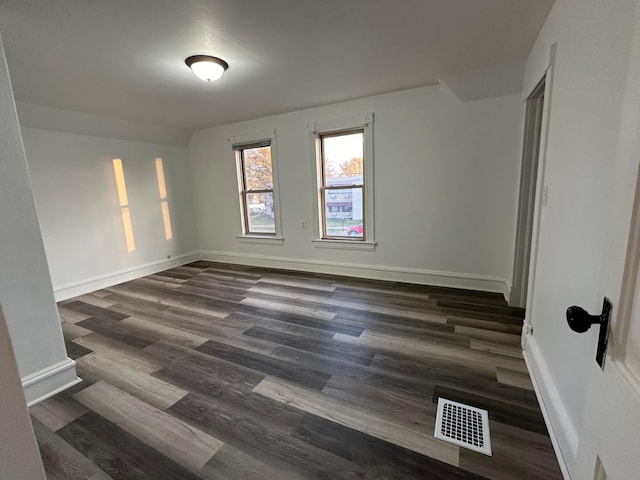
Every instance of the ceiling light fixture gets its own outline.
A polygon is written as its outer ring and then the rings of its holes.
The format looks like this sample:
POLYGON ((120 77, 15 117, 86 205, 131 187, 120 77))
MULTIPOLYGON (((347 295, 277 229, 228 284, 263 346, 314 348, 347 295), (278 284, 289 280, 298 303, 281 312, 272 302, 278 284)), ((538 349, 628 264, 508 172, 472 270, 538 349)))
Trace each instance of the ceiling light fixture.
POLYGON ((199 78, 206 81, 213 81, 219 79, 229 66, 227 62, 219 58, 207 55, 195 55, 187 58, 185 60, 186 65, 191 68, 195 75, 199 78))

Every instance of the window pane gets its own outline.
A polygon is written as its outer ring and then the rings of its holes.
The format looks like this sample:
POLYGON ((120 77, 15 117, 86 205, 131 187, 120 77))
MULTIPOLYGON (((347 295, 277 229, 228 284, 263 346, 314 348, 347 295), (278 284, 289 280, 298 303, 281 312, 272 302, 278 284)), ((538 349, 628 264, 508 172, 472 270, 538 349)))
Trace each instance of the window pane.
POLYGON ((362 131, 340 135, 322 137, 323 162, 325 186, 358 185, 363 185, 363 141, 364 135, 362 131))
POLYGON ((363 222, 364 222, 362 197, 363 193, 362 188, 346 188, 342 189, 337 189, 325 190, 325 237, 363 237, 363 222))
POLYGON ((273 206, 273 193, 266 193, 254 194, 245 194, 246 202, 248 229, 247 233, 270 234, 275 233, 275 224, 273 206))
POLYGON ((243 149, 243 164, 245 179, 245 190, 258 190, 273 189, 271 153, 271 147, 264 147, 260 148, 243 149))

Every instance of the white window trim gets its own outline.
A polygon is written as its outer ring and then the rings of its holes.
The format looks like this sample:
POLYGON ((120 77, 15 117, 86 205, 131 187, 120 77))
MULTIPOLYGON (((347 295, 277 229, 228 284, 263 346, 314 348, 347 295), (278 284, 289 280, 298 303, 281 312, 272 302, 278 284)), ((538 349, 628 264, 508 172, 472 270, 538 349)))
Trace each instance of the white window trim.
POLYGON ((336 249, 352 250, 375 251, 376 242, 367 241, 347 240, 341 239, 313 239, 312 244, 315 248, 336 249))
POLYGON ((373 187, 374 183, 373 123, 375 118, 372 112, 338 119, 310 122, 306 125, 309 132, 309 148, 312 165, 313 216, 314 234, 312 245, 317 248, 329 248, 355 250, 374 251, 376 244, 374 234, 374 220, 375 216, 373 187), (321 206, 319 179, 322 171, 320 145, 320 135, 348 129, 364 129, 364 186, 363 190, 365 210, 364 236, 365 240, 327 239, 322 237, 322 220, 320 214, 320 204, 321 206))
POLYGON ((238 199, 239 213, 238 217, 240 220, 239 228, 236 238, 240 243, 247 243, 277 245, 281 245, 285 242, 282 230, 281 211, 279 190, 276 131, 276 130, 261 131, 231 136, 226 140, 233 155, 236 166, 236 177, 238 184, 238 199), (242 187, 241 163, 238 152, 233 150, 232 146, 237 144, 247 143, 270 139, 272 170, 273 194, 274 210, 275 234, 263 235, 252 234, 245 231, 245 225, 243 201, 241 193, 242 187))
POLYGON ((284 237, 269 235, 270 236, 248 235, 239 235, 235 237, 239 243, 261 244, 278 245, 282 245, 284 242, 284 237))

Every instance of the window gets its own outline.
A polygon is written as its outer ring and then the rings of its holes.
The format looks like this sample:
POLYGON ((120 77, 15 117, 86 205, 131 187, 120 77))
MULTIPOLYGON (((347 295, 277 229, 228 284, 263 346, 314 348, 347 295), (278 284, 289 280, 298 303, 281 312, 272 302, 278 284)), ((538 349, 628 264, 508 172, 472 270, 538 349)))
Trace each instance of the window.
POLYGON ((316 239, 312 241, 315 247, 375 250, 373 222, 373 168, 372 135, 373 113, 339 120, 312 123, 311 131, 312 153, 316 174, 314 180, 314 199, 316 216, 316 239))
POLYGON ((275 235, 275 220, 273 198, 273 179, 270 140, 249 145, 233 146, 238 153, 240 164, 241 181, 242 185, 241 192, 241 201, 243 212, 245 234, 270 235, 275 235))
POLYGON ((243 239, 272 240, 282 241, 280 233, 280 227, 275 168, 275 139, 271 138, 248 142, 235 142, 232 146, 236 156, 241 214, 242 234, 239 238, 243 239))
POLYGON ((321 209, 322 238, 365 239, 364 231, 365 215, 363 200, 363 194, 365 181, 363 167, 364 148, 363 144, 364 134, 363 129, 358 129, 320 135, 321 159, 320 198, 323 205, 321 209))

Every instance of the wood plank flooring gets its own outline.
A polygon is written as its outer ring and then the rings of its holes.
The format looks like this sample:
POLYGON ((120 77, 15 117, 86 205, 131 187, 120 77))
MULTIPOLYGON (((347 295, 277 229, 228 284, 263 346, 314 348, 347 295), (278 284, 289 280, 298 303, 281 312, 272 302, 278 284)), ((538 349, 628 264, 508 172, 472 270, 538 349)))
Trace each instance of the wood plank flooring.
POLYGON ((76 359, 82 383, 31 408, 35 431, 49 480, 141 479, 302 480, 306 479, 553 480, 562 478, 518 344, 523 311, 507 307, 501 295, 488 293, 229 265, 201 261, 61 302, 59 308, 69 355, 76 359), (441 397, 489 410, 493 454, 491 458, 433 438, 437 400, 441 397))

